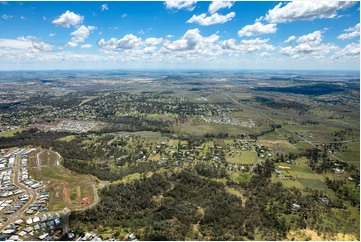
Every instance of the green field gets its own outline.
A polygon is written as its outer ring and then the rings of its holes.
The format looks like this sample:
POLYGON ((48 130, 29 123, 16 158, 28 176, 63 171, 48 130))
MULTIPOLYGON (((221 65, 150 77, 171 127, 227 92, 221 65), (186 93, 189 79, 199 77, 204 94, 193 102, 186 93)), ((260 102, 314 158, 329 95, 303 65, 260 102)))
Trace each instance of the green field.
POLYGON ((348 143, 344 145, 350 150, 348 151, 342 151, 337 154, 337 157, 354 165, 359 169, 360 169, 360 142, 358 141, 359 142, 348 143))
POLYGON ((231 156, 226 157, 227 162, 235 164, 253 164, 256 162, 257 158, 257 153, 253 151, 239 151, 239 153, 232 154, 231 156))
POLYGON ((279 163, 275 164, 275 168, 279 170, 283 175, 296 177, 296 180, 288 180, 276 177, 275 175, 271 176, 274 182, 280 182, 287 187, 306 188, 323 191, 327 191, 328 189, 323 176, 319 174, 314 173, 307 165, 305 159, 298 159, 292 164, 283 163, 279 163), (289 167, 289 169, 283 168, 284 167, 289 167))
POLYGON ((17 133, 19 133, 23 131, 25 129, 19 128, 17 129, 9 131, 1 132, 0 133, 0 137, 11 137, 15 135, 17 133))

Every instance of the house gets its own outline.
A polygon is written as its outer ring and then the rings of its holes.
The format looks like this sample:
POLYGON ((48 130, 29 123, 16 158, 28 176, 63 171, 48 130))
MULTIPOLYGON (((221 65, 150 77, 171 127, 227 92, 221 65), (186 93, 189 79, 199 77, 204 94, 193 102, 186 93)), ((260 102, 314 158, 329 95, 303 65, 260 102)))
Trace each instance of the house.
POLYGON ((36 216, 33 218, 33 223, 38 223, 40 220, 40 218, 36 216))
POLYGON ((319 200, 326 205, 328 205, 329 201, 330 200, 326 197, 319 197, 319 200))
POLYGON ((2 232, 4 234, 12 234, 16 231, 13 229, 7 229, 2 232))
POLYGON ((12 236, 8 238, 8 240, 17 241, 19 240, 19 236, 17 235, 12 235, 12 236))
POLYGON ((40 240, 46 239, 45 238, 50 234, 46 233, 45 233, 41 235, 38 237, 40 240))
POLYGON ((93 237, 92 234, 91 234, 87 232, 86 232, 83 238, 81 239, 84 241, 91 239, 93 237))
POLYGON ((298 211, 301 207, 301 206, 295 203, 293 203, 292 206, 292 210, 294 211, 298 211))
POLYGON ((28 224, 32 224, 33 222, 34 221, 30 218, 26 220, 27 225, 28 224))
POLYGON ((137 239, 135 235, 133 233, 129 233, 131 234, 128 234, 128 238, 133 241, 133 240, 137 239))
POLYGON ((28 232, 22 231, 21 231, 17 234, 21 237, 24 237, 27 233, 28 232))
POLYGON ((43 222, 47 221, 47 216, 44 214, 40 219, 41 222, 43 222))
POLYGON ((22 230, 28 233, 30 233, 35 229, 33 227, 29 226, 25 228, 22 230))
POLYGON ((54 219, 55 225, 59 225, 60 223, 60 219, 58 218, 56 218, 54 219))
POLYGON ((39 230, 40 228, 39 224, 37 224, 34 226, 34 230, 39 230))

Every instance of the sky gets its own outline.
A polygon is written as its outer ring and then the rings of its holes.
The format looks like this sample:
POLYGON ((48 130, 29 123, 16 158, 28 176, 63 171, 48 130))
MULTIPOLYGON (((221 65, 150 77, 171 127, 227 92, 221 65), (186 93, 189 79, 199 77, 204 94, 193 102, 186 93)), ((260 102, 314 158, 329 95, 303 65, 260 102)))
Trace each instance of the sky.
POLYGON ((246 69, 317 70, 360 70, 360 2, 356 1, 341 2, 335 1, 296 1, 290 2, 268 1, 187 1, 112 1, 108 2, 94 1, 83 1, 79 2, 69 1, 60 2, 4 1, 0 2, 0 70, 111 69, 212 69, 216 70, 229 69, 241 70, 246 69))

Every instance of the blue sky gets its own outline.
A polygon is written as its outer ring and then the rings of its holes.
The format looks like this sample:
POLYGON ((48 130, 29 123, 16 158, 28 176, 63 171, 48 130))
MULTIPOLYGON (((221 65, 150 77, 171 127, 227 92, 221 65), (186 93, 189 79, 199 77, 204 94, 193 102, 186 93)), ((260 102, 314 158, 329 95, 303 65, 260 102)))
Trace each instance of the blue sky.
POLYGON ((360 2, 314 1, 276 2, 228 1, 188 1, 125 2, 20 2, 16 1, 0 2, 0 70, 49 69, 209 69, 305 69, 340 70, 359 70, 360 62, 360 2))

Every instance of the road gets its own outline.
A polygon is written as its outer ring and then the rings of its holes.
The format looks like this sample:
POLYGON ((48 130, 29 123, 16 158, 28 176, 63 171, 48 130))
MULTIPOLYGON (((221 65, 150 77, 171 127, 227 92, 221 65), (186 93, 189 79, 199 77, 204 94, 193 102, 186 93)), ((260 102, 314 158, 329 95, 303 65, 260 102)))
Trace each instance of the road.
POLYGON ((13 184, 25 191, 24 192, 29 196, 29 199, 27 203, 16 212, 8 217, 8 220, 1 226, 0 227, 0 231, 2 231, 9 225, 14 222, 21 217, 24 212, 34 203, 37 198, 37 194, 36 191, 28 187, 21 183, 19 174, 20 172, 20 155, 17 155, 15 159, 14 170, 13 184))

